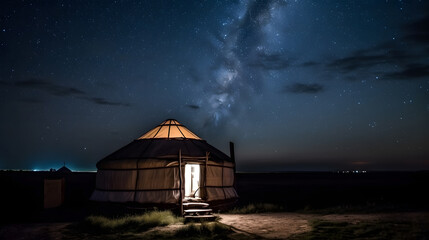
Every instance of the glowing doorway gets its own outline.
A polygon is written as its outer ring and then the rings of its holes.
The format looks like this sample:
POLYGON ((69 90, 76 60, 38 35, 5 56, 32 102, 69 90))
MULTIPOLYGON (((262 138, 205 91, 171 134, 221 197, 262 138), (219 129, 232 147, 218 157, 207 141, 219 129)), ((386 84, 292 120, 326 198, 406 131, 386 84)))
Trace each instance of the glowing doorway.
POLYGON ((200 195, 199 186, 200 188, 200 165, 198 164, 186 164, 185 167, 185 198, 198 198, 200 195))

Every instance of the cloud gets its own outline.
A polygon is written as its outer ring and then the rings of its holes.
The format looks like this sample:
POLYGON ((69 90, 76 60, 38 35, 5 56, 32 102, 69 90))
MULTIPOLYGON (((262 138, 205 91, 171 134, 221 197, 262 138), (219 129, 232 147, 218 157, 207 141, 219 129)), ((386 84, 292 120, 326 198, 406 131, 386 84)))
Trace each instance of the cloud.
POLYGON ((259 52, 257 55, 256 60, 255 60, 248 65, 250 66, 257 67, 266 70, 281 70, 286 68, 290 66, 290 60, 283 58, 285 57, 281 54, 270 54, 263 52, 259 52))
POLYGON ((188 106, 186 107, 193 109, 193 110, 197 110, 200 109, 200 106, 191 104, 189 104, 185 106, 188 106))
POLYGON ((338 70, 346 75, 344 79, 348 79, 347 75, 357 76, 361 77, 370 74, 375 74, 383 76, 379 79, 390 80, 417 80, 429 77, 429 64, 427 58, 429 38, 429 14, 422 18, 404 25, 403 24, 401 36, 397 39, 384 42, 374 47, 364 49, 354 52, 347 57, 336 59, 325 65, 331 70, 338 70))
POLYGON ((56 84, 43 79, 34 78, 26 80, 13 82, 14 83, 8 83, 8 86, 9 85, 21 88, 25 88, 36 89, 44 91, 52 95, 59 96, 85 95, 85 92, 76 88, 72 87, 68 87, 56 84))
POLYGON ((384 77, 386 79, 394 79, 403 80, 420 79, 425 77, 429 77, 429 65, 419 64, 411 64, 406 66, 403 70, 397 72, 393 72, 385 74, 384 77))
POLYGON ((388 47, 388 44, 381 44, 378 49, 372 48, 360 50, 353 53, 347 57, 337 59, 329 63, 327 67, 339 70, 342 72, 347 73, 365 69, 366 70, 372 68, 376 66, 385 65, 400 64, 416 57, 397 48, 388 47))
MULTIPOLYGON (((373 47, 361 49, 352 53, 345 57, 334 59, 323 66, 330 71, 337 71, 345 75, 343 79, 349 79, 364 78, 372 74, 383 76, 378 79, 391 80, 417 80, 429 76, 428 71, 428 66, 427 53, 429 53, 428 45, 429 41, 429 15, 426 15, 425 17, 402 26, 402 33, 398 38, 383 42, 373 47), (399 71, 396 69, 403 69, 399 71)), ((314 62, 302 63, 302 66, 312 66, 314 62)))
POLYGON ((403 28, 406 33, 404 37, 404 39, 412 42, 425 45, 429 43, 429 15, 428 15, 423 18, 406 25, 403 28))
POLYGON ((316 66, 321 64, 319 62, 311 61, 305 61, 307 62, 303 62, 300 66, 305 67, 311 67, 316 66))
POLYGON ((125 106, 127 107, 131 105, 129 103, 115 102, 110 101, 100 97, 84 97, 86 98, 81 98, 87 100, 96 104, 102 105, 119 106, 125 106))
POLYGON ((324 86, 319 84, 307 84, 299 83, 295 83, 284 87, 284 92, 297 93, 309 93, 309 94, 321 92, 324 90, 324 86))
POLYGON ((327 64, 326 67, 332 70, 337 70, 347 75, 343 79, 356 79, 357 75, 361 77, 370 74, 375 74, 383 76, 379 79, 390 80, 416 80, 429 76, 428 71, 428 63, 419 47, 414 44, 406 50, 401 46, 392 41, 380 44, 372 48, 362 49, 353 53, 347 57, 336 59, 327 64), (396 71, 397 68, 402 69, 401 71, 396 71), (383 67, 385 69, 380 69, 379 67, 383 67))
MULTIPOLYGON (((44 79, 34 78, 25 80, 12 82, 0 81, 0 84, 8 86, 17 88, 32 89, 36 89, 57 97, 67 97, 72 96, 89 101, 93 103, 101 105, 122 106, 131 106, 127 103, 118 102, 114 102, 100 97, 94 97, 90 96, 84 91, 74 87, 70 87, 57 84, 44 79)), ((25 102, 30 102, 34 103, 38 101, 31 101, 28 99, 20 99, 20 101, 25 102)), ((40 100, 37 102, 41 102, 40 100)))

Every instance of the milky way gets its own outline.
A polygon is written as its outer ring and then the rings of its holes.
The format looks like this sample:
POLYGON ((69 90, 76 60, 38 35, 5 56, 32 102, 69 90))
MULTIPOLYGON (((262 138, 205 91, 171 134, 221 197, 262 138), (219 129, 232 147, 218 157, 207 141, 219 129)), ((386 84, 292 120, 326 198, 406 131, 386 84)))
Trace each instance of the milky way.
POLYGON ((263 76, 258 69, 258 64, 263 64, 275 55, 266 52, 267 39, 272 38, 271 34, 268 34, 262 30, 270 24, 275 11, 279 11, 286 5, 286 1, 264 1, 258 2, 246 1, 242 1, 236 6, 237 11, 228 18, 223 21, 220 30, 216 36, 212 36, 212 43, 218 51, 219 55, 214 62, 211 71, 211 78, 208 82, 212 88, 212 94, 206 99, 208 106, 210 106, 208 122, 217 125, 219 121, 228 117, 235 112, 244 110, 250 103, 243 104, 246 100, 251 101, 250 95, 261 93, 259 87, 262 87, 263 76))

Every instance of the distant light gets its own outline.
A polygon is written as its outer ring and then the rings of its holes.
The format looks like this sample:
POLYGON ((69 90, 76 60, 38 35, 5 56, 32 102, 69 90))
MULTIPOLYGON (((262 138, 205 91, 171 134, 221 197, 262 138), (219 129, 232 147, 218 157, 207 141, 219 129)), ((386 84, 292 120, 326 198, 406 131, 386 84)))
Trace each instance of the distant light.
POLYGON ((33 171, 40 171, 40 169, 33 169, 33 171))

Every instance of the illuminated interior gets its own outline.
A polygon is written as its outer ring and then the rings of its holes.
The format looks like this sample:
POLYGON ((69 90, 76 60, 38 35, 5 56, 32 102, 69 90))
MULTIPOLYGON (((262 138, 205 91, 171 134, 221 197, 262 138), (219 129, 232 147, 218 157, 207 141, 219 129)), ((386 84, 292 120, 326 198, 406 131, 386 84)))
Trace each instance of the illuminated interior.
POLYGON ((195 139, 202 140, 197 135, 192 132, 183 125, 178 122, 179 121, 172 119, 170 119, 163 122, 159 125, 146 133, 138 139, 151 139, 156 138, 175 139, 179 138, 186 139, 195 139))
POLYGON ((200 165, 198 164, 186 164, 185 167, 185 178, 184 182, 185 186, 185 198, 198 198, 200 195, 199 187, 200 181, 200 165))

